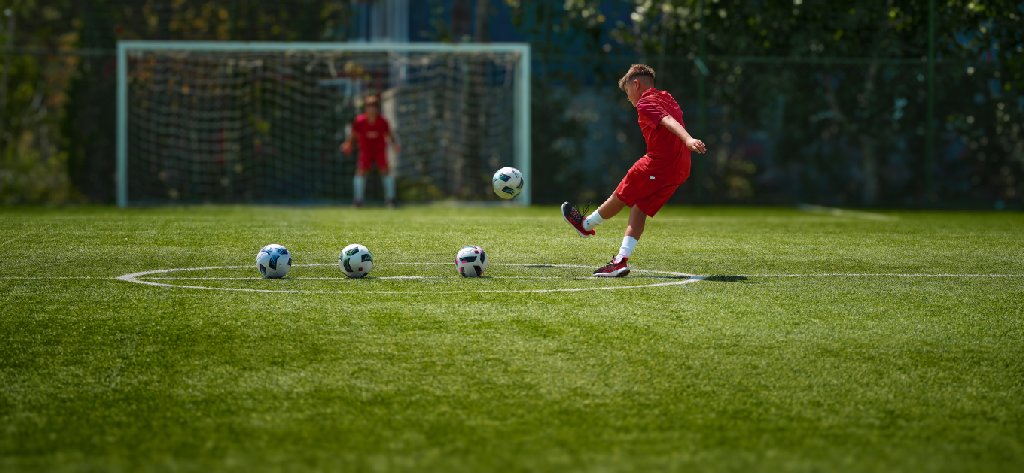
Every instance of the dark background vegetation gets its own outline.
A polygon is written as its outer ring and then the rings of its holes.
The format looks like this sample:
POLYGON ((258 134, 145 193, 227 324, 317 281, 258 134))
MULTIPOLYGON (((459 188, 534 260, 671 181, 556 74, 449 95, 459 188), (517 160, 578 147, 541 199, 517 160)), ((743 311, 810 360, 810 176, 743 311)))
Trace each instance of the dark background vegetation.
MULTIPOLYGON (((631 62, 650 62, 659 72, 659 87, 672 91, 684 107, 688 129, 707 142, 711 151, 695 163, 693 178, 674 199, 680 202, 757 204, 806 202, 830 205, 1021 209, 1024 198, 1024 94, 1024 2, 983 0, 790 2, 686 0, 656 1, 541 0, 409 0, 419 17, 409 35, 415 41, 525 41, 533 45, 533 120, 534 200, 553 203, 569 197, 592 202, 605 196, 644 147, 632 111, 614 83, 631 62)), ((0 199, 4 203, 114 202, 115 47, 118 39, 197 40, 349 41, 363 39, 358 12, 374 7, 374 1, 13 0, 0 7, 0 199)))

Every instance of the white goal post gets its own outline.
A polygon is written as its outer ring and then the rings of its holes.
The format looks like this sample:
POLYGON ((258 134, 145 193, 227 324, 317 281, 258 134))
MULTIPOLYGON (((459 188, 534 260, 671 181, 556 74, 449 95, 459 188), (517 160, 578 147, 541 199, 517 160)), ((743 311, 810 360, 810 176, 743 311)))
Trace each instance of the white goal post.
MULTIPOLYGON (((508 164, 521 170, 526 183, 515 204, 531 204, 530 105, 530 48, 528 44, 338 43, 197 41, 119 41, 117 49, 116 195, 118 206, 170 203, 290 203, 343 202, 350 200, 355 157, 344 157, 338 148, 363 101, 371 95, 377 96, 402 148, 389 158, 402 201, 498 201, 491 191, 490 174, 508 164)), ((368 199, 372 200, 376 188, 368 187, 368 199)))

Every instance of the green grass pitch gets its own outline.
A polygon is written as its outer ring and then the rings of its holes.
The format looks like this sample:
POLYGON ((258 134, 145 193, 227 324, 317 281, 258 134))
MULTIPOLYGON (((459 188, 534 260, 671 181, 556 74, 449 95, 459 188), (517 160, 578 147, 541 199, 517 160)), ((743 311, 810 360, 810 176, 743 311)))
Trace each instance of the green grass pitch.
POLYGON ((208 207, 140 209, 3 209, 0 321, 0 471, 587 471, 1024 471, 1024 215, 1012 213, 902 212, 869 213, 762 209, 668 208, 650 223, 631 262, 637 271, 621 281, 588 278, 589 271, 610 259, 621 241, 624 215, 601 226, 596 238, 580 239, 551 206, 528 208, 376 208, 208 207), (289 247, 297 263, 285 280, 261 280, 253 262, 258 248, 273 242, 289 247), (344 280, 336 262, 341 247, 353 242, 368 245, 376 260, 371 279, 344 280), (452 265, 456 251, 465 244, 482 245, 490 257, 489 279, 461 279, 452 265))

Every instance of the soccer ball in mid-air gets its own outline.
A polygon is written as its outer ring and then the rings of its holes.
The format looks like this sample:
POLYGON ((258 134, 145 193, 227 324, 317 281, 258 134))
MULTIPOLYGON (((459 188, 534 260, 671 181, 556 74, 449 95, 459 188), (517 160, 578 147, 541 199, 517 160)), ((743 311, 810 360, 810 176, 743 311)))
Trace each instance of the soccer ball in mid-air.
POLYGON ((282 278, 288 273, 291 267, 292 261, 290 253, 284 246, 277 244, 271 244, 262 248, 256 256, 256 261, 257 267, 260 273, 264 278, 273 279, 282 278))
POLYGON ((487 267, 487 260, 485 251, 480 246, 464 246, 457 254, 455 264, 460 274, 464 277, 482 277, 487 267))
POLYGON ((494 173, 492 180, 493 189, 496 195, 503 199, 512 199, 519 195, 523 188, 524 184, 524 180, 522 174, 518 169, 511 167, 503 167, 494 173))
POLYGON ((361 278, 365 276, 372 270, 373 264, 373 259, 369 250, 364 246, 360 244, 350 244, 343 249, 339 256, 339 266, 344 273, 350 278, 361 278))

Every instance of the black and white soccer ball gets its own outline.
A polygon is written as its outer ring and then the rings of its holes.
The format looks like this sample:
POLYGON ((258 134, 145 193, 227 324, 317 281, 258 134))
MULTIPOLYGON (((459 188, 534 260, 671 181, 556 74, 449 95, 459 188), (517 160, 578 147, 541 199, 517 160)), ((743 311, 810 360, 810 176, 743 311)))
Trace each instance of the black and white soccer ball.
POLYGON ((464 277, 480 277, 484 275, 488 263, 485 251, 480 246, 464 246, 457 254, 455 262, 459 274, 464 277))
POLYGON ((339 268, 350 278, 361 278, 367 275, 373 269, 373 259, 369 250, 364 246, 360 244, 350 244, 343 249, 339 256, 339 268))
POLYGON ((256 256, 256 260, 257 268, 263 277, 269 279, 275 279, 284 277, 290 270, 292 263, 291 253, 283 246, 278 244, 271 244, 262 248, 256 256))
POLYGON ((492 180, 493 189, 496 195, 503 199, 510 199, 514 198, 520 194, 524 185, 524 180, 522 174, 518 169, 511 167, 503 167, 494 173, 492 180))

